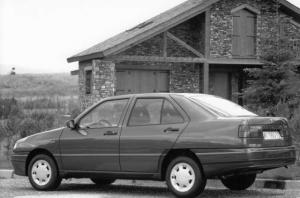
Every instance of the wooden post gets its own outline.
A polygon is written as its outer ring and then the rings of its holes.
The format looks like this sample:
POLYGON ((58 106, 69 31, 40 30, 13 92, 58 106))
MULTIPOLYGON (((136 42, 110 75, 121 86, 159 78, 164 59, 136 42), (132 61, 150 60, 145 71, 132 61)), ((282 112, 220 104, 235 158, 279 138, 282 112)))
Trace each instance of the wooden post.
POLYGON ((164 32, 163 35, 163 57, 167 57, 167 46, 168 48, 167 39, 167 32, 164 32))
POLYGON ((209 69, 209 63, 207 62, 206 61, 203 65, 203 91, 205 94, 209 94, 209 72, 210 74, 209 69))
POLYGON ((210 9, 208 9, 205 13, 205 56, 208 60, 210 57, 210 36, 211 32, 210 29, 211 24, 209 23, 211 23, 210 19, 211 15, 210 9))
MULTIPOLYGON (((210 19, 211 15, 210 8, 205 12, 205 57, 208 61, 210 58, 210 33, 211 35, 210 27, 211 23, 210 19)), ((209 81, 210 71, 209 64, 206 60, 203 65, 203 93, 208 94, 209 94, 209 81)))

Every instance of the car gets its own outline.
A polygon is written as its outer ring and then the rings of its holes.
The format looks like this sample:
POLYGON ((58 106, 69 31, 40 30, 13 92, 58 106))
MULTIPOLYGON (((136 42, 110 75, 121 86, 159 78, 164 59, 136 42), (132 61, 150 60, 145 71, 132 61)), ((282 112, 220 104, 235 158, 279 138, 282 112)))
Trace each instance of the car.
POLYGON ((117 179, 129 179, 166 181, 169 190, 177 197, 193 197, 202 193, 209 178, 219 178, 226 187, 232 190, 244 190, 250 187, 256 179, 256 175, 265 171, 294 164, 296 159, 296 154, 287 120, 279 117, 261 117, 230 101, 216 96, 201 94, 173 93, 153 93, 151 94, 136 94, 110 97, 102 100, 86 110, 73 120, 68 121, 65 127, 29 136, 16 142, 11 158, 15 174, 28 177, 31 184, 36 190, 51 190, 56 189, 63 178, 88 178, 99 186, 109 185, 117 179))

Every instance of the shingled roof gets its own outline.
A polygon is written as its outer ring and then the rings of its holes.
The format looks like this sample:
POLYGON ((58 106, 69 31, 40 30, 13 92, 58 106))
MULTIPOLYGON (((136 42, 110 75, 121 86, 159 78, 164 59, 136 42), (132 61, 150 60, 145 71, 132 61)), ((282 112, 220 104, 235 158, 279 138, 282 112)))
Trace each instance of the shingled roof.
MULTIPOLYGON (((144 41, 151 37, 152 37, 193 17, 203 12, 210 6, 220 0, 189 0, 165 12, 138 25, 131 29, 121 33, 84 51, 71 57, 67 59, 68 62, 72 62, 88 60, 96 58, 102 58, 122 51, 132 46, 133 45, 144 41)), ((298 21, 300 21, 300 9, 292 4, 285 0, 279 0, 283 8, 290 13, 298 21)))

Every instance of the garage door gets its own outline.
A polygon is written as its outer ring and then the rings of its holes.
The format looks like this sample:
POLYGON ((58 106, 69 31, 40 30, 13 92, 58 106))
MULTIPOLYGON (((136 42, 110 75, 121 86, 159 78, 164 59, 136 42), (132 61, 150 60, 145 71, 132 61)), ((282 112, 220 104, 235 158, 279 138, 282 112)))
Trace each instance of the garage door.
POLYGON ((143 93, 164 92, 169 92, 169 71, 162 71, 142 70, 118 70, 117 73, 117 95, 129 94, 136 93, 143 93))

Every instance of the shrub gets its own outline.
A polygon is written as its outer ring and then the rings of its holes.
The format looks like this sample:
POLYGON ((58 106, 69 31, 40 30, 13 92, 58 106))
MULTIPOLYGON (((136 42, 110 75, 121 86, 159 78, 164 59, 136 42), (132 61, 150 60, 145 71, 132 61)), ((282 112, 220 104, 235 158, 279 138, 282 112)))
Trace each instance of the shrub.
POLYGON ((244 90, 242 94, 248 108, 263 116, 279 116, 288 118, 292 132, 292 133, 299 145, 300 140, 299 136, 300 122, 300 77, 298 71, 298 67, 292 63, 291 55, 285 51, 273 51, 264 55, 265 64, 260 68, 249 68, 245 70, 248 74, 249 78, 248 83, 248 87, 244 90))

